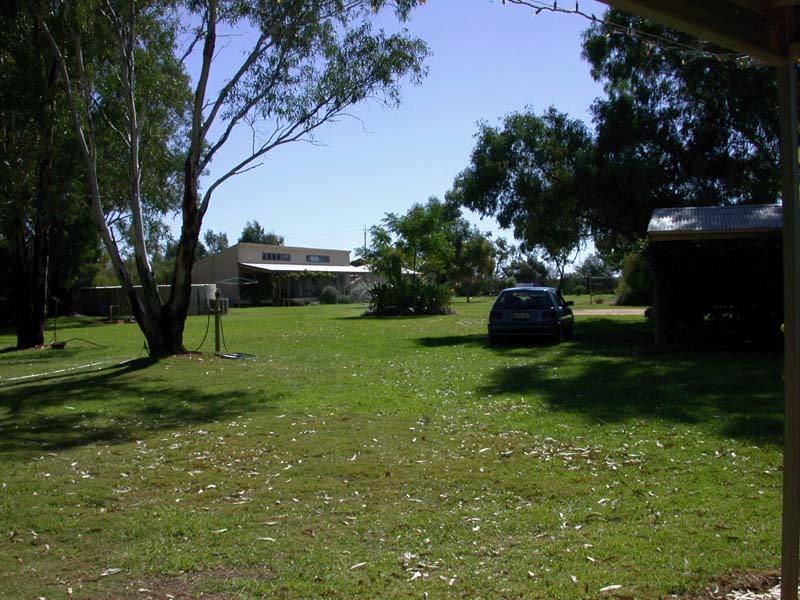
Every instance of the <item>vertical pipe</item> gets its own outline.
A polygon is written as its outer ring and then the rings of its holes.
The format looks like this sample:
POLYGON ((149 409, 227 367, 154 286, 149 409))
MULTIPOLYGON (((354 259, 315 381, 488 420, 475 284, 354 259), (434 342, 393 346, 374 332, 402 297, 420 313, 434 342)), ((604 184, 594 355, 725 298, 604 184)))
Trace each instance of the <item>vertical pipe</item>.
POLYGON ((798 432, 800 421, 800 388, 800 344, 798 326, 800 322, 800 283, 797 276, 800 257, 800 213, 799 209, 797 83, 794 60, 789 60, 787 65, 777 67, 780 99, 781 167, 782 173, 783 227, 784 319, 785 323, 784 344, 785 399, 783 513, 782 533, 781 598, 785 600, 797 600, 798 572, 798 548, 800 544, 800 518, 798 507, 800 496, 800 438, 798 432))
POLYGON ((221 351, 221 303, 220 298, 221 294, 218 288, 215 293, 214 313, 215 315, 215 351, 218 355, 221 351))

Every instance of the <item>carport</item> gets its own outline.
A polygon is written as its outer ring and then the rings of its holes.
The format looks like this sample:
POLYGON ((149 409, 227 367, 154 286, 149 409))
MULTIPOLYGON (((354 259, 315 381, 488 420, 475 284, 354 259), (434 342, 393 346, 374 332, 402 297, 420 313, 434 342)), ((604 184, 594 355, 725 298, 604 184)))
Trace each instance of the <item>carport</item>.
POLYGON ((775 68, 779 84, 783 212, 783 262, 785 330, 784 343, 785 385, 784 463, 781 597, 785 600, 797 600, 798 550, 800 546, 800 512, 797 507, 800 495, 800 346, 798 327, 800 320, 798 265, 800 258, 800 227, 798 177, 798 115, 796 67, 800 53, 800 0, 600 0, 610 6, 648 18, 750 56, 775 68))
POLYGON ((781 326, 783 322, 782 249, 782 206, 774 204, 665 208, 654 210, 648 226, 649 257, 653 272, 655 347, 662 349, 674 344, 774 347, 782 343, 781 326))

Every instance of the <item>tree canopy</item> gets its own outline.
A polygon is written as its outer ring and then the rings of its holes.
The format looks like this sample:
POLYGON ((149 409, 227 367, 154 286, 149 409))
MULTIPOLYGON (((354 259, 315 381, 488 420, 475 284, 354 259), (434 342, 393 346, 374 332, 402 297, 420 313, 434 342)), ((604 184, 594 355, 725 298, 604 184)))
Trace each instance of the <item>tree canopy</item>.
POLYGON ((551 107, 540 116, 530 111, 510 114, 504 119, 501 128, 482 123, 476 136, 477 140, 470 159, 470 165, 457 176, 449 198, 484 215, 496 217, 501 226, 513 228, 514 234, 528 250, 540 249, 547 260, 553 262, 561 278, 569 261, 590 232, 584 215, 583 180, 593 148, 592 138, 584 124, 551 107))
POLYGON ((584 33, 583 56, 590 63, 592 76, 604 85, 606 97, 597 99, 591 108, 596 130, 596 151, 591 179, 593 227, 600 248, 625 247, 643 236, 653 208, 748 203, 772 203, 777 200, 779 187, 777 110, 777 90, 773 70, 747 61, 715 59, 722 49, 661 25, 615 10, 608 10, 604 21, 620 25, 622 30, 639 31, 682 46, 684 52, 647 43, 638 37, 613 33, 603 24, 594 24, 584 33))
POLYGON ((253 220, 252 222, 248 221, 244 227, 242 232, 238 240, 241 243, 253 243, 275 245, 281 246, 284 245, 284 237, 272 231, 266 232, 257 220, 253 220))
POLYGON ((480 123, 469 166, 456 177, 451 194, 456 201, 485 215, 494 215, 502 226, 512 228, 525 249, 536 250, 557 269, 563 281, 564 266, 584 239, 591 237, 599 251, 619 266, 623 255, 644 237, 653 208, 662 207, 776 202, 779 188, 776 84, 772 70, 745 61, 722 58, 722 50, 671 29, 616 10, 607 11, 604 23, 595 23, 584 33, 583 56, 590 63, 592 76, 604 85, 605 94, 590 106, 595 130, 591 133, 584 124, 552 108, 539 115, 529 111, 507 115, 499 127, 480 123), (668 41, 663 47, 653 42, 654 38, 668 41))

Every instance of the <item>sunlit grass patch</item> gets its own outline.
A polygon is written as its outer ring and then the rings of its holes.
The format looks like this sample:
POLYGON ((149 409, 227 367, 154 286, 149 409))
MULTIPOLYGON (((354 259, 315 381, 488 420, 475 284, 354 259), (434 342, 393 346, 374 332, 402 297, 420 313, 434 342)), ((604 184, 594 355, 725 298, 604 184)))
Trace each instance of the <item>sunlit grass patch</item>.
MULTIPOLYGON (((772 569, 778 564, 781 470, 781 357, 777 355, 708 353, 661 355, 641 353, 648 324, 638 317, 579 318, 576 339, 559 345, 543 342, 490 346, 484 336, 490 299, 457 303, 455 316, 385 319, 359 319, 363 305, 236 310, 224 321, 228 349, 257 355, 257 360, 233 361, 203 354, 152 362, 142 359, 141 336, 132 325, 75 326, 73 335, 103 346, 68 342, 66 350, 0 353, 0 588, 8 598, 63 597, 108 598, 167 597, 313 597, 596 598, 610 593, 652 599, 696 589, 729 573, 772 569), (102 365, 62 371, 104 360, 102 365)), ((200 343, 206 318, 191 318, 187 326, 187 344, 200 343)))

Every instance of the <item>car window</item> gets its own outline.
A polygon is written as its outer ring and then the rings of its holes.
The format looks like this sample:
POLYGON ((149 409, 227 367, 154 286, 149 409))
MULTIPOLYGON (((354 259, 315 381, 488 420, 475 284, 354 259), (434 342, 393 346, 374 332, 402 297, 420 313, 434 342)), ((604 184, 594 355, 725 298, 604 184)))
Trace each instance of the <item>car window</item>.
POLYGON ((557 297, 559 305, 563 307, 566 307, 566 301, 562 295, 560 291, 557 292, 557 297))
POLYGON ((497 302, 497 306, 501 308, 545 309, 551 307, 551 301, 546 292, 540 291, 514 290, 516 291, 506 292, 501 295, 497 302))

